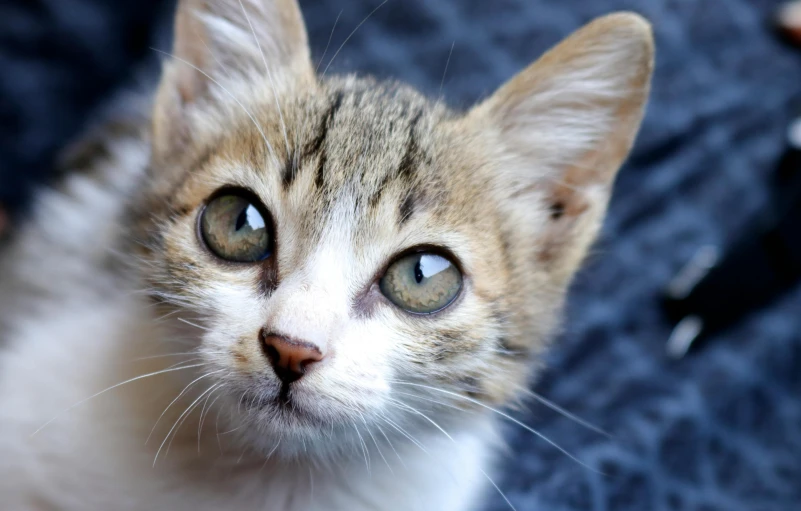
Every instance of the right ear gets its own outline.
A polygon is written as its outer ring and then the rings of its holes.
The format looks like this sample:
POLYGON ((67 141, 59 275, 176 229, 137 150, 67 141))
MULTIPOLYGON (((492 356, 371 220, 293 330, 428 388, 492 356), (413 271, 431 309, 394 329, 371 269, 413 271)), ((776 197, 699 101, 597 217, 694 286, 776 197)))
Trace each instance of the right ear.
POLYGON ((516 76, 468 114, 467 120, 486 138, 493 141, 498 167, 495 177, 505 205, 524 219, 519 223, 539 226, 532 237, 532 252, 549 267, 556 278, 563 282, 576 270, 600 226, 615 176, 634 143, 647 103, 654 58, 654 44, 650 24, 637 14, 617 13, 599 18, 577 31, 516 76), (549 218, 545 225, 530 221, 532 212, 549 218))
POLYGON ((234 103, 244 100, 243 85, 263 85, 275 95, 301 81, 312 81, 314 77, 305 27, 296 0, 179 0, 176 8, 172 57, 165 65, 154 108, 154 151, 156 155, 191 142, 193 127, 193 115, 197 109, 223 102, 234 103))

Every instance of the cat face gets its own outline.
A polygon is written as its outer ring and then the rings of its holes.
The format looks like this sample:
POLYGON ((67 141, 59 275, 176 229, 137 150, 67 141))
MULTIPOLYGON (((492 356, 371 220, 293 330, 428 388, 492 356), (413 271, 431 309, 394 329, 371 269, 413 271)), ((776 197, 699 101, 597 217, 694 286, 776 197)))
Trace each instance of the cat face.
POLYGON ((638 17, 626 14, 606 17, 581 30, 467 113, 454 112, 404 86, 351 77, 326 79, 314 75, 300 12, 292 0, 213 1, 189 0, 178 3, 174 57, 166 65, 155 105, 150 176, 135 232, 145 241, 143 274, 153 297, 169 308, 215 373, 209 378, 239 435, 252 448, 289 455, 347 452, 366 434, 404 435, 437 422, 457 421, 511 401, 523 388, 558 319, 565 289, 599 227, 614 175, 629 150, 641 118, 651 72, 652 52, 649 26, 638 17))

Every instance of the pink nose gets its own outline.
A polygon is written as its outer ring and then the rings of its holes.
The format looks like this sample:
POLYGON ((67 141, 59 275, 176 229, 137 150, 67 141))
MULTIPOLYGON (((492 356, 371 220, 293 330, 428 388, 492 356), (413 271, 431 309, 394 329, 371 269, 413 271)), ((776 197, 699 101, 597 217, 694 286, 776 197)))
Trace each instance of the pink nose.
POLYGON ((290 338, 276 334, 263 332, 261 336, 262 345, 266 355, 270 362, 277 377, 285 384, 291 383, 301 378, 310 364, 321 361, 324 357, 319 347, 311 343, 290 338))

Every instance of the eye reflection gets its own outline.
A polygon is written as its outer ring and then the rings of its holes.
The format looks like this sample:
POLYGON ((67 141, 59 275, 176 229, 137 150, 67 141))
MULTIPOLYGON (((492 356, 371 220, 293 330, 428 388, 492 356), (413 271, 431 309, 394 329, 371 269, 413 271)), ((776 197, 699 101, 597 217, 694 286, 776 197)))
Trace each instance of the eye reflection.
MULTIPOLYGON (((251 229, 254 230, 261 229, 266 227, 265 222, 263 218, 259 212, 256 207, 250 204, 245 211, 246 220, 251 229)), ((239 227, 236 229, 239 230, 239 227)))
POLYGON ((444 258, 436 255, 424 254, 420 258, 415 270, 417 274, 421 275, 417 279, 418 283, 422 281, 423 278, 430 278, 439 273, 446 270, 452 266, 451 262, 444 258))

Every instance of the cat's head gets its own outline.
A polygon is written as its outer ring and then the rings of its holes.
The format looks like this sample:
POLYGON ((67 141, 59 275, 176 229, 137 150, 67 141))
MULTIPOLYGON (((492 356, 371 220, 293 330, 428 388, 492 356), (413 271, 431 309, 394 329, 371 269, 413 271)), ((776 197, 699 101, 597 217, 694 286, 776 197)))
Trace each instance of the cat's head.
POLYGON ((175 309, 171 318, 198 324, 190 330, 212 374, 208 379, 245 442, 268 452, 281 440, 281 453, 349 449, 365 433, 399 434, 399 430, 433 426, 412 410, 424 408, 435 421, 456 419, 510 402, 524 387, 558 321, 565 291, 601 224, 615 174, 633 144, 648 94, 653 54, 650 26, 635 14, 616 14, 594 21, 541 58, 468 112, 456 112, 406 87, 352 77, 337 78, 316 76, 301 15, 295 0, 188 0, 179 2, 173 57, 166 63, 154 110, 153 153, 141 232, 146 237, 145 272, 152 294, 175 309))

